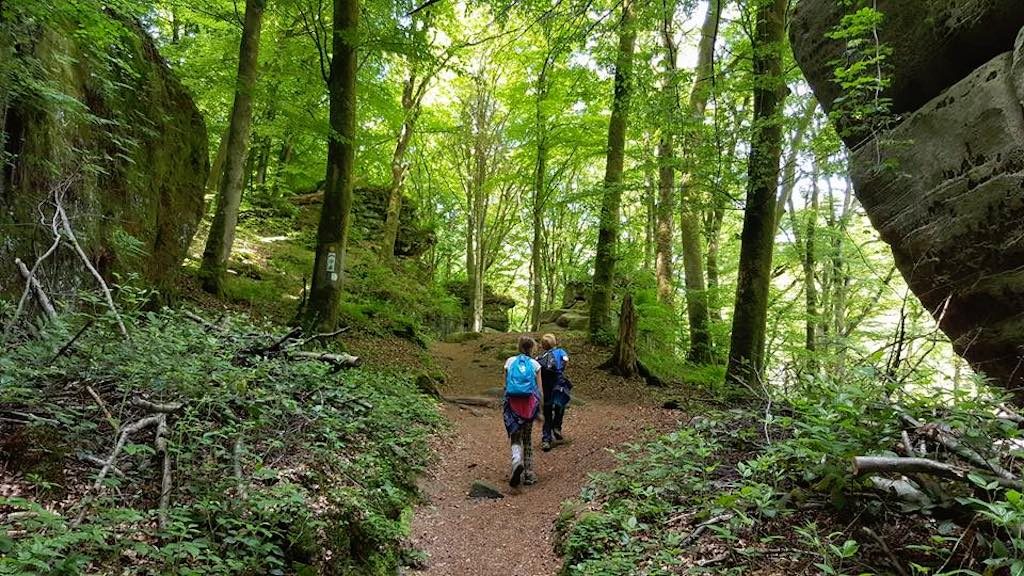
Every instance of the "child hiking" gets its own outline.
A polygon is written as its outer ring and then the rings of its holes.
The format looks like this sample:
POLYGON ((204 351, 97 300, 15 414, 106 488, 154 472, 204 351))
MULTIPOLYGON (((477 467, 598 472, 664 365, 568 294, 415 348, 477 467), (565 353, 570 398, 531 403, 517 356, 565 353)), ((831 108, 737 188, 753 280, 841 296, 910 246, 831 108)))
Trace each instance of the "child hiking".
POLYGON ((503 410, 503 420, 511 442, 512 466, 510 485, 516 488, 521 482, 529 485, 536 483, 536 476, 532 468, 532 426, 541 405, 541 365, 531 357, 536 346, 536 342, 528 336, 521 336, 518 343, 518 354, 507 359, 504 365, 505 387, 505 400, 503 410))
POLYGON ((541 369, 543 397, 543 412, 544 420, 542 434, 542 450, 548 452, 554 445, 563 442, 562 427, 565 410, 570 399, 571 383, 564 373, 569 356, 565 350, 557 346, 557 341, 555 335, 548 333, 541 338, 541 346, 544 351, 538 359, 541 369))

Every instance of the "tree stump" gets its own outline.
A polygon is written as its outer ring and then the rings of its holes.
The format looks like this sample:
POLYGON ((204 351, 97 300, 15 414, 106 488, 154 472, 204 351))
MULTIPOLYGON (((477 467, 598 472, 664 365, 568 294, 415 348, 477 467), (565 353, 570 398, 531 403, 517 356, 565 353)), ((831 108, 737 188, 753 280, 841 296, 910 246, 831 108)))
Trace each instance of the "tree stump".
POLYGON ((636 351, 637 320, 636 313, 631 294, 626 294, 623 299, 619 320, 618 337, 613 356, 610 363, 611 372, 626 378, 632 378, 638 374, 638 363, 636 351))

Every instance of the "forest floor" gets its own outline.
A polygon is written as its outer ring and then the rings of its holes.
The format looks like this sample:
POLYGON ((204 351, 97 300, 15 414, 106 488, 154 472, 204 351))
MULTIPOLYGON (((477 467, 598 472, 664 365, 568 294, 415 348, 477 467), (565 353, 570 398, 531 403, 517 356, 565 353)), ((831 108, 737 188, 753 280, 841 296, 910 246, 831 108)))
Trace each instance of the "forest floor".
POLYGON ((446 401, 443 411, 450 422, 450 431, 435 441, 440 460, 421 482, 425 503, 416 510, 412 528, 412 543, 429 556, 419 575, 474 576, 485 574, 506 574, 516 576, 544 576, 557 574, 562 564, 554 549, 554 527, 564 501, 578 496, 590 473, 613 468, 619 447, 677 426, 681 414, 655 406, 643 381, 626 381, 596 367, 607 359, 607 351, 570 338, 562 344, 571 352, 568 373, 574 383, 574 398, 565 419, 566 443, 546 453, 540 451, 541 423, 537 421, 533 434, 535 470, 540 481, 534 486, 509 488, 510 454, 499 406, 503 360, 515 353, 517 334, 488 334, 464 343, 436 343, 432 347, 433 356, 445 370, 448 378, 441 391, 446 398, 490 399, 492 407, 465 406, 446 401), (499 488, 505 497, 498 499, 472 499, 467 496, 472 484, 479 479, 499 488))

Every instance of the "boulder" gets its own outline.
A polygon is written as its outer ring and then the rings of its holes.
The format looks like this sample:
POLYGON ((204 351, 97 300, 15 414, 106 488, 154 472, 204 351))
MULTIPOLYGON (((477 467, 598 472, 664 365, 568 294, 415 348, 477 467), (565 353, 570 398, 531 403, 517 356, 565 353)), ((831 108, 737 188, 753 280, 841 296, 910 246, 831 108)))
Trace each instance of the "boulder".
MULTIPOLYGON (((3 55, 5 38, 0 37, 0 61, 13 62, 14 73, 33 78, 11 91, 10 84, 0 86, 0 102, 7 102, 6 110, 0 110, 4 162, 0 176, 0 297, 12 297, 24 287, 13 263, 17 257, 31 266, 54 240, 50 225, 55 191, 90 262, 109 280, 116 274, 138 273, 148 285, 170 289, 203 213, 204 184, 209 170, 207 133, 202 116, 190 96, 159 55, 152 41, 137 22, 114 15, 111 11, 90 14, 88 22, 75 21, 77 11, 67 11, 68 20, 11 21, 7 30, 20 29, 24 43, 3 55), (98 48, 83 31, 100 25, 111 42, 98 48)), ((80 288, 95 289, 94 279, 66 241, 38 270, 37 276, 47 292, 63 296, 80 288)))
MULTIPOLYGON (((954 348, 978 370, 1011 389, 1024 390, 1024 370, 1020 370, 1024 333, 1024 199, 1024 16, 1018 0, 973 0, 911 1, 879 0, 879 8, 887 15, 880 40, 893 48, 891 97, 898 121, 892 129, 855 146, 851 153, 851 172, 857 196, 883 240, 891 246, 898 267, 912 289, 953 342, 954 348)), ((843 43, 825 38, 824 32, 834 27, 841 15, 840 3, 822 0, 803 0, 798 6, 791 31, 795 55, 822 104, 828 108, 839 93, 828 64, 846 49, 843 43)), ((1024 393, 1018 391, 1018 401, 1024 402, 1024 393)))
POLYGON ((585 311, 579 312, 573 311, 569 311, 560 316, 556 322, 558 325, 568 330, 579 331, 586 331, 589 327, 589 316, 585 311))

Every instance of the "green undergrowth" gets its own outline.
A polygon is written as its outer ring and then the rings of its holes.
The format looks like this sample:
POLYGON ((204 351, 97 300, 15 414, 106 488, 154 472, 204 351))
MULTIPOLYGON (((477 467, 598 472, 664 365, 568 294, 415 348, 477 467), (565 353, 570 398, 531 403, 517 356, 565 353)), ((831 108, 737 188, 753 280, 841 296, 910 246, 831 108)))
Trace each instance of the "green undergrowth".
MULTIPOLYGON (((818 379, 769 404, 750 400, 726 410, 695 404, 688 407, 695 416, 677 430, 646 444, 629 446, 612 472, 595 475, 577 500, 566 502, 558 522, 559 546, 565 558, 563 574, 574 576, 782 573, 849 574, 897 574, 891 559, 898 556, 905 574, 1024 574, 1024 544, 1019 527, 1024 524, 1024 499, 1016 490, 999 491, 990 474, 971 473, 972 483, 942 480, 940 486, 950 501, 926 500, 913 505, 873 488, 870 478, 855 477, 851 470, 852 458, 859 455, 896 456, 905 430, 901 414, 911 414, 921 422, 939 422, 955 431, 961 443, 1009 465, 1020 455, 1012 449, 996 454, 994 448, 1021 436, 1016 425, 993 417, 999 400, 986 392, 935 393, 926 398, 892 394, 892 388, 879 385, 873 373, 850 374, 841 382, 818 379)), ((930 442, 927 429, 909 432, 913 443, 930 442)), ((948 460, 954 457, 933 447, 927 457, 948 460)))
MULTIPOLYGON (((461 310, 458 301, 431 279, 429 273, 416 261, 401 259, 383 265, 369 246, 351 242, 346 256, 344 291, 341 309, 341 321, 355 330, 374 335, 396 335, 424 345, 461 321, 461 310)), ((240 221, 224 290, 226 300, 253 313, 284 324, 294 319, 308 291, 309 276, 314 258, 316 224, 308 208, 291 215, 269 215, 259 212, 248 214, 240 221)), ((206 234, 198 233, 191 251, 192 256, 184 269, 195 276, 197 272, 206 234)))
POLYGON ((244 352, 269 347, 283 331, 233 316, 216 328, 203 326, 175 310, 128 313, 129 342, 123 341, 107 317, 94 322, 68 351, 53 361, 54 354, 89 318, 75 317, 48 327, 41 338, 18 341, 0 356, 0 414, 4 415, 1 457, 7 480, 0 503, 0 558, 0 574, 66 574, 101 573, 227 575, 317 574, 392 575, 400 564, 416 492, 414 480, 431 459, 426 440, 442 422, 433 400, 419 393, 410 375, 362 368, 339 370, 327 363, 244 352), (90 489, 101 468, 87 459, 108 458, 120 430, 153 412, 132 402, 137 397, 183 405, 166 417, 172 480, 166 526, 157 527, 163 457, 156 452, 153 426, 132 434, 99 491, 90 489))

